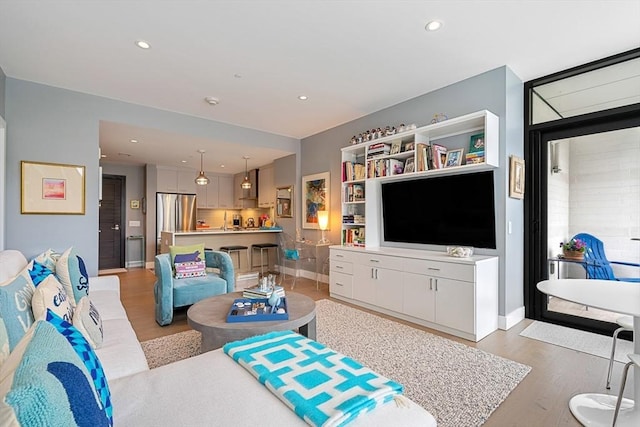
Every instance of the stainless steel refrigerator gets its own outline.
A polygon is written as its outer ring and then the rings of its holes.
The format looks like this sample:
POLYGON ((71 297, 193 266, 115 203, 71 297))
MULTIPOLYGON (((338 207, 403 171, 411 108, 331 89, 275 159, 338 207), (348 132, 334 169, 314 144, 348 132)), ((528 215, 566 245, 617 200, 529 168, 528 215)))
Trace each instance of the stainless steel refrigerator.
POLYGON ((157 217, 156 221, 157 251, 159 254, 160 246, 161 231, 169 231, 173 232, 180 231, 196 231, 196 194, 190 194, 162 193, 157 193, 156 208, 157 217))

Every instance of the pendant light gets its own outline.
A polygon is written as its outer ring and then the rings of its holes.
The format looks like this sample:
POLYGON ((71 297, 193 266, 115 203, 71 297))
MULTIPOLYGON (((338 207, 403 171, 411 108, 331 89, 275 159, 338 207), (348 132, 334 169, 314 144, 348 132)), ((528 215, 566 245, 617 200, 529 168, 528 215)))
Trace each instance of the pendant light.
POLYGON ((243 180, 241 184, 241 188, 244 189, 251 189, 252 184, 251 183, 248 176, 247 164, 247 160, 250 158, 247 156, 243 156, 243 157, 245 160, 245 175, 243 180))
POLYGON ((205 151, 201 149, 197 151, 200 153, 201 159, 201 166, 200 171, 198 175, 195 180, 196 185, 206 185, 210 182, 209 178, 205 175, 203 168, 203 155, 205 151))

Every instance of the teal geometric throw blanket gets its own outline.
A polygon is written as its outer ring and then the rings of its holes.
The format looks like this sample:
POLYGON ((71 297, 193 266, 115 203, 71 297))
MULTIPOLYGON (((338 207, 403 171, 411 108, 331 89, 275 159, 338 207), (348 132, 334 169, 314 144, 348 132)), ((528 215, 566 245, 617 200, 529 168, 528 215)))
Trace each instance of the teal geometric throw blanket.
POLYGON ((343 426, 354 420, 357 416, 394 399, 403 392, 403 386, 370 370, 352 359, 291 331, 278 331, 229 343, 223 347, 224 352, 250 372, 299 416, 312 426, 343 426))

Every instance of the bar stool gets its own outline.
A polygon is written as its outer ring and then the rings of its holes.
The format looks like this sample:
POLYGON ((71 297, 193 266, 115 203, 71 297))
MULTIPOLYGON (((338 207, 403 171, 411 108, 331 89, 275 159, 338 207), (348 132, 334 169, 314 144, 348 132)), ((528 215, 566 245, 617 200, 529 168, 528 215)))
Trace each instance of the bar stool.
POLYGON ((270 243, 257 243, 251 245, 251 268, 260 266, 260 272, 261 276, 264 276, 264 265, 263 256, 266 251, 267 264, 266 265, 268 270, 270 265, 269 256, 269 249, 273 248, 276 249, 276 253, 278 261, 278 266, 280 263, 280 255, 278 250, 278 244, 268 242, 270 243), (260 252, 260 264, 256 266, 253 260, 255 254, 253 252, 257 250, 261 251, 260 252))
POLYGON ((238 267, 237 270, 239 271, 241 266, 240 257, 240 252, 244 250, 245 252, 246 250, 247 258, 247 266, 251 266, 251 261, 250 261, 248 248, 247 246, 237 245, 229 245, 227 246, 222 246, 220 247, 220 251, 228 252, 230 256, 232 256, 234 252, 237 256, 238 263, 238 267))

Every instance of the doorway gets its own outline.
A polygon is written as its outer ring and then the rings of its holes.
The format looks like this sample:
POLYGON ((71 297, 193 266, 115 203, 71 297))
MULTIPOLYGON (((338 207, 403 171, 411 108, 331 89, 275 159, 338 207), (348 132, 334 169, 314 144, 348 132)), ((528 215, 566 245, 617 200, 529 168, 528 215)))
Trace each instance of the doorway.
POLYGON ((125 217, 125 183, 126 177, 115 175, 103 175, 102 180, 102 198, 99 209, 99 270, 103 270, 124 269, 124 262, 125 258, 124 249, 124 231, 123 220, 125 217))
POLYGON ((639 145, 640 113, 637 92, 639 49, 629 53, 606 59, 525 84, 525 129, 525 159, 527 167, 525 203, 525 303, 526 317, 602 334, 610 335, 617 326, 611 321, 616 317, 616 313, 603 313, 599 316, 587 307, 564 307, 537 290, 536 284, 551 277, 585 278, 585 271, 581 265, 552 261, 560 253, 559 243, 581 232, 593 234, 605 242, 605 249, 610 259, 615 259, 626 245, 628 257, 634 257, 639 253, 632 240, 639 227, 637 209, 623 221, 614 214, 625 210, 626 196, 609 197, 613 187, 622 181, 621 176, 616 177, 624 160, 619 158, 637 155, 626 153, 611 157, 619 147, 620 134, 630 136, 630 144, 637 150, 639 145), (586 99, 590 91, 594 92, 590 99, 618 94, 624 94, 614 100, 602 98, 591 103, 588 110, 566 107, 574 101, 571 97, 586 99), (625 91, 608 90, 625 81, 633 84, 625 91), (616 226, 626 227, 626 234, 610 226, 614 221, 616 226), (609 191, 597 191, 598 186, 610 185, 609 191), (580 208, 585 212, 593 207, 592 214, 581 215, 580 208), (608 247, 617 250, 616 256, 610 256, 608 247), (611 72, 611 67, 615 67, 623 73, 611 72), (545 114, 534 114, 536 107, 545 114), (596 82, 599 77, 609 79, 596 82))

